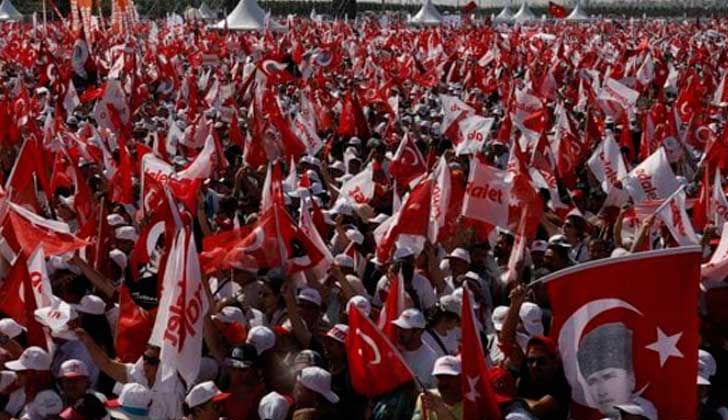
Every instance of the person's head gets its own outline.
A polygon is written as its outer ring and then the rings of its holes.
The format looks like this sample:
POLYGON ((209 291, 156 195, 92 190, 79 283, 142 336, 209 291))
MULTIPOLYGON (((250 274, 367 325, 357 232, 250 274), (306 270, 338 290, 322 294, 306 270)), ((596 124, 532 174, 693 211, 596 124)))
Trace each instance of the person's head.
POLYGON ((544 254, 543 261, 544 265, 550 272, 554 272, 560 270, 569 266, 569 248, 560 244, 549 244, 549 245, 544 254))
POLYGON ((206 381, 193 387, 187 395, 184 402, 192 420, 215 420, 219 419, 222 411, 222 404, 231 394, 221 392, 215 384, 211 381, 206 381))
POLYGON ((279 308, 285 305, 281 291, 281 289, 285 281, 284 277, 276 276, 271 276, 262 278, 262 284, 259 292, 259 296, 261 303, 263 312, 270 314, 279 308))
POLYGON ((307 408, 318 408, 325 405, 338 403, 339 398, 331 389, 331 376, 329 372, 319 367, 306 367, 298 373, 293 393, 296 409, 307 408))
POLYGON ((580 215, 572 214, 567 216, 562 229, 564 234, 569 242, 573 244, 577 242, 582 239, 585 234, 586 228, 587 227, 585 219, 580 215))
POLYGON ((416 309, 411 308, 403 311, 397 319, 391 322, 395 325, 397 332, 398 344, 404 351, 415 351, 421 347, 422 343, 421 337, 426 325, 425 319, 422 313, 416 309))
POLYGON ((487 265, 488 253, 490 247, 487 242, 476 244, 470 247, 470 252, 471 262, 470 266, 474 269, 479 271, 485 269, 487 265))
POLYGON ((255 326, 249 331, 245 341, 246 343, 255 347, 258 356, 262 356, 265 352, 274 349, 276 342, 276 336, 273 330, 265 326, 255 326))
POLYGON ((534 303, 530 302, 524 302, 521 306, 519 310, 520 325, 519 326, 523 333, 527 334, 529 337, 543 335, 544 333, 544 328, 542 319, 543 315, 542 309, 534 303))
POLYGON ((323 337, 322 343, 326 357, 331 362, 342 362, 346 360, 346 348, 345 344, 349 329, 348 325, 344 324, 335 324, 323 337))
POLYGON ((276 392, 271 392, 263 397, 260 401, 258 408, 258 415, 261 420, 286 420, 291 406, 293 406, 294 402, 292 398, 287 396, 282 395, 276 392))
POLYGON ((447 257, 449 264, 450 270, 453 277, 464 274, 469 270, 471 260, 470 257, 470 253, 466 249, 462 248, 455 248, 447 257))
POLYGON ((260 378, 258 363, 257 351, 255 347, 248 344, 233 348, 229 357, 225 359, 225 363, 226 371, 229 376, 230 384, 230 390, 234 392, 236 389, 253 387, 259 382, 260 378))
POLYGON ((462 368, 460 358, 453 356, 447 355, 441 357, 436 360, 433 368, 432 375, 436 378, 437 388, 444 400, 450 404, 454 404, 462 399, 462 383, 461 378, 462 368))
POLYGON ((592 403, 605 415, 613 416, 617 414, 615 405, 627 403, 631 399, 636 383, 632 363, 632 331, 620 323, 608 323, 599 326, 588 333, 584 335, 577 351, 578 366, 581 373, 586 380, 587 386, 588 401, 592 403))
POLYGON ((451 294, 442 296, 437 304, 435 309, 430 316, 429 322, 432 327, 439 327, 445 331, 449 331, 460 326, 460 317, 462 304, 461 299, 452 294, 451 294))
POLYGON ((88 390, 90 386, 89 375, 87 366, 83 361, 75 359, 71 359, 62 363, 59 369, 58 376, 58 383, 63 396, 67 404, 72 404, 84 395, 88 390))
POLYGON ((24 386, 37 380, 44 376, 49 374, 51 362, 51 358, 46 351, 39 347, 32 346, 25 349, 18 359, 4 364, 6 368, 16 373, 18 383, 24 386))
POLYGON ((123 385, 118 399, 108 401, 106 405, 112 418, 131 420, 145 420, 149 419, 149 410, 152 403, 152 392, 144 386, 138 383, 128 383, 123 385))
POLYGON ((236 306, 224 306, 219 312, 211 317, 214 324, 217 329, 228 343, 232 345, 239 345, 245 342, 248 331, 248 321, 240 308, 236 306))
POLYGON ((591 238, 588 243, 588 250, 591 261, 592 260, 604 259, 609 257, 611 252, 609 246, 608 242, 603 239, 599 238, 591 238))
POLYGON ((160 348, 154 345, 148 344, 145 350, 142 355, 143 369, 145 377, 150 385, 151 385, 155 382, 157 373, 160 363, 160 348))
POLYGON ((512 233, 505 231, 501 231, 498 235, 496 241, 493 251, 495 257, 501 259, 505 259, 509 257, 514 243, 515 239, 512 233))
POLYGON ((321 313, 322 298, 320 294, 316 289, 305 287, 298 292, 297 299, 297 306, 301 317, 304 321, 309 329, 314 330, 318 324, 321 313))
POLYGON ((530 339, 526 348, 525 362, 531 379, 535 385, 546 385, 555 378, 560 368, 560 362, 557 347, 554 341, 547 337, 541 336, 535 336, 530 339))
POLYGON ((247 285, 255 281, 257 277, 255 272, 247 269, 234 269, 232 275, 232 280, 241 286, 247 285))
POLYGON ((138 234, 133 226, 122 226, 115 229, 115 241, 116 247, 127 255, 129 255, 134 248, 137 240, 138 240, 138 234))
POLYGON ((531 243, 530 253, 533 264, 535 269, 541 268, 544 264, 544 256, 546 249, 547 251, 548 243, 543 240, 534 240, 532 244, 531 243))

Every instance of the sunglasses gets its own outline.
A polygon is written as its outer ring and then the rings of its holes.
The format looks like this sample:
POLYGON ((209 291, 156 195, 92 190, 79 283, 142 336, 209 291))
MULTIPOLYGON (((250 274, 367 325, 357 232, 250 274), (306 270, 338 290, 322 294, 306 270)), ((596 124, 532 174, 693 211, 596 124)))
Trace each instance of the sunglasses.
POLYGON ((160 363, 160 359, 155 357, 144 355, 142 355, 144 363, 148 364, 152 366, 158 366, 160 363))

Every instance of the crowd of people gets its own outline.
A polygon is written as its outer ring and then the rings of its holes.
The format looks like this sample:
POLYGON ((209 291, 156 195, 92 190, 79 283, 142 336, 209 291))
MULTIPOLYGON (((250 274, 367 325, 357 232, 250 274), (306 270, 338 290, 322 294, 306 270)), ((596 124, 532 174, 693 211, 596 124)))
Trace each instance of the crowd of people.
MULTIPOLYGON (((403 22, 369 17, 346 22, 288 18, 287 31, 235 32, 208 30, 200 24, 140 21, 124 34, 97 25, 89 32, 65 22, 3 24, 0 39, 0 160, 5 187, 1 207, 0 254, 3 282, 0 292, 0 418, 39 419, 463 419, 463 400, 473 398, 463 380, 461 345, 464 294, 470 296, 492 391, 503 419, 576 420, 571 387, 552 327, 553 310, 541 279, 568 268, 652 250, 689 245, 702 246, 704 268, 694 306, 700 320, 697 374, 695 420, 728 419, 728 326, 724 312, 728 271, 717 252, 725 216, 723 183, 728 156, 728 114, 728 20, 547 22, 519 25, 464 22, 458 27, 411 28, 403 22), (352 378, 349 361, 350 311, 358 311, 386 333, 414 378, 382 395, 366 395, 352 378), (668 191, 647 188, 639 174, 677 185, 668 191), (169 359, 170 332, 178 351, 196 357, 169 359)), ((659 408, 642 398, 621 398, 615 366, 632 365, 631 350, 616 346, 625 326, 613 323, 597 327, 583 337, 578 356, 580 373, 599 389, 590 418, 657 420, 659 408), (588 351, 609 355, 594 361, 588 351)))

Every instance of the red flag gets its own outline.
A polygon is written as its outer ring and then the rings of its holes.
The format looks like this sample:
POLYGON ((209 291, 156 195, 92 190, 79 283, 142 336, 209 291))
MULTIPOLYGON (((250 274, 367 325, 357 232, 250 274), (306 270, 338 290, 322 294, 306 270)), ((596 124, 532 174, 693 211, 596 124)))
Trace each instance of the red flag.
POLYGON ((477 9, 477 5, 474 1, 470 1, 470 2, 463 6, 462 8, 462 12, 466 14, 469 14, 475 12, 477 9))
POLYGON ((410 182, 427 171, 426 163, 419 150, 408 134, 403 137, 389 167, 390 173, 396 180, 398 185, 409 185, 410 182))
POLYGON ((7 213, 7 217, 3 223, 3 235, 13 247, 15 252, 22 251, 27 257, 40 245, 46 256, 52 256, 59 255, 74 251, 87 245, 88 243, 71 234, 67 224, 53 220, 46 219, 20 206, 11 203, 7 213))
POLYGON ((710 199, 711 197, 710 191, 709 172, 708 168, 704 168, 703 172, 703 177, 700 191, 699 192, 698 197, 692 208, 692 223, 696 230, 702 231, 709 218, 710 199))
POLYGON ((564 7, 560 5, 553 2, 549 1, 548 6, 548 12, 549 16, 556 18, 563 18, 567 17, 568 13, 567 9, 564 7))
POLYGON ((114 202, 124 204, 130 204, 134 202, 134 199, 132 189, 132 163, 126 145, 126 141, 123 136, 119 138, 119 164, 111 180, 111 200, 114 202))
POLYGON ((14 265, 10 268, 0 289, 0 312, 16 321, 27 329, 28 339, 28 344, 42 347, 47 349, 46 337, 40 324, 35 320, 34 313, 37 307, 32 284, 27 265, 26 257, 21 255, 17 259, 14 265))
POLYGON ((231 143, 239 146, 243 150, 245 141, 240 128, 237 112, 233 115, 229 130, 229 137, 231 143))
POLYGON ((701 254, 698 246, 646 252, 584 264, 558 272, 543 279, 553 312, 552 338, 557 339, 565 374, 572 391, 572 417, 585 420, 614 416, 614 406, 620 404, 652 404, 661 419, 695 419, 698 334, 698 290, 701 254), (610 380, 602 374, 610 371, 610 380))
POLYGON ((338 126, 337 134, 347 136, 356 136, 360 138, 365 139, 369 137, 369 131, 366 119, 361 108, 358 101, 354 95, 347 91, 344 100, 338 126))
POLYGON ((471 420, 480 419, 497 420, 502 418, 500 409, 494 395, 479 334, 475 322, 474 314, 470 299, 470 291, 466 288, 463 297, 461 317, 462 338, 461 345, 462 376, 463 408, 462 420, 471 420))
POLYGON ((149 311, 138 306, 133 300, 127 286, 121 285, 119 293, 119 314, 118 329, 116 339, 116 354, 120 361, 127 363, 134 363, 143 353, 146 348, 154 323, 156 315, 156 308, 149 311))
POLYGON ((397 349, 367 317, 363 315, 355 305, 351 305, 349 312, 349 331, 346 341, 347 356, 352 385, 357 393, 372 397, 385 394, 414 379, 414 375, 408 367, 397 349))
POLYGON ((377 326, 390 341, 395 342, 396 338, 396 331, 395 327, 391 322, 396 320, 405 308, 405 297, 404 284, 400 274, 389 281, 389 287, 387 297, 384 306, 381 311, 377 322, 377 326))

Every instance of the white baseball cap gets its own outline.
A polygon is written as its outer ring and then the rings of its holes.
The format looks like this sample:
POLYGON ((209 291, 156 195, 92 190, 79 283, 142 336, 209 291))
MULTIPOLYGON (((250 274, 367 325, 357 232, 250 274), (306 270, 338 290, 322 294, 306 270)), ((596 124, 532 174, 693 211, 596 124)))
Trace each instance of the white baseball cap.
POLYGON ((62 363, 59 369, 57 377, 60 378, 68 378, 89 377, 88 369, 86 365, 83 361, 76 359, 69 359, 62 363))
POLYGON ((698 368, 697 385, 711 385, 710 378, 716 373, 717 369, 717 365, 715 360, 713 356, 708 352, 702 349, 699 349, 698 356, 698 368))
POLYGON ((358 295, 351 297, 347 303, 346 308, 347 313, 348 313, 352 305, 358 308, 365 316, 369 316, 371 312, 371 304, 367 298, 363 296, 358 295))
POLYGON ((112 227, 116 227, 127 224, 126 220, 119 214, 114 213, 112 214, 107 215, 107 223, 112 227))
POLYGON ((531 302, 524 302, 519 311, 519 316, 526 331, 530 336, 543 335, 544 329, 542 321, 543 311, 539 306, 531 302))
POLYGON ((433 376, 442 375, 456 376, 462 374, 462 366, 460 358, 451 355, 447 355, 438 358, 435 362, 432 373, 433 376))
POLYGON ((12 339, 20 335, 20 334, 27 329, 16 322, 16 321, 11 318, 5 318, 0 320, 0 333, 5 335, 12 339))
MULTIPOLYGON (((362 281, 358 276, 350 274, 345 275, 346 280, 357 295, 368 296, 367 290, 362 281)), ((337 287, 341 288, 340 282, 337 281, 335 284, 337 287)))
POLYGON ((548 246, 548 242, 543 240, 534 240, 531 245, 531 249, 530 247, 531 252, 544 252, 547 250, 548 246))
POLYGON ((338 402, 339 398, 331 389, 331 375, 328 371, 316 366, 304 368, 299 374, 298 381, 302 386, 323 396, 330 402, 334 404, 338 402))
POLYGON ((224 306, 220 311, 220 312, 212 316, 212 320, 213 319, 226 323, 237 323, 243 325, 247 325, 248 322, 240 308, 233 306, 224 306))
POLYGON ((461 316, 462 301, 457 297, 451 294, 447 295, 443 295, 439 300, 439 307, 444 311, 449 312, 458 316, 461 316))
POLYGON ((134 241, 138 240, 138 234, 134 228, 130 226, 122 226, 115 229, 115 239, 134 241))
POLYGON ((269 328, 265 326, 255 326, 249 330, 246 340, 246 343, 254 346, 258 355, 259 355, 275 346, 276 338, 275 333, 269 328))
POLYGON ((361 245, 364 241, 364 237, 362 233, 357 229, 348 229, 345 234, 348 239, 353 242, 359 245, 361 245))
POLYGON ((352 269, 355 267, 354 261, 352 257, 348 255, 344 254, 339 254, 334 257, 334 264, 341 267, 352 269))
POLYGON ((501 331, 507 315, 509 310, 508 306, 501 305, 496 307, 493 311, 491 317, 492 322, 495 330, 497 331, 501 331))
POLYGON ((396 248, 392 258, 394 261, 410 257, 411 256, 415 255, 415 251, 411 248, 406 246, 400 246, 396 248))
POLYGON ((118 399, 107 401, 106 405, 111 417, 123 420, 144 420, 149 419, 149 408, 152 402, 152 395, 149 389, 138 383, 128 383, 124 384, 118 399))
POLYGON ((345 343, 349 330, 349 326, 345 324, 336 324, 328 330, 325 335, 341 343, 345 343))
POLYGON ((189 408, 192 408, 207 403, 208 401, 219 402, 223 401, 230 396, 230 394, 221 392, 215 384, 211 381, 207 381, 197 385, 192 388, 185 398, 185 402, 189 408))
POLYGON ((320 307, 322 302, 321 294, 315 289, 309 287, 305 287, 298 292, 298 300, 304 300, 312 303, 320 307))
POLYGON ((100 297, 93 295, 84 295, 79 304, 73 304, 70 306, 78 312, 95 315, 101 315, 105 313, 106 304, 100 297))
POLYGON ((109 256, 116 265, 122 269, 126 269, 128 262, 128 258, 125 253, 118 249, 114 249, 109 252, 109 256))
POLYGON ((289 409, 293 404, 292 400, 276 392, 271 392, 263 397, 260 402, 258 408, 258 414, 261 420, 285 420, 288 416, 289 409))
POLYGON ((51 390, 47 390, 39 392, 26 409, 30 419, 43 418, 60 414, 63 409, 63 401, 57 393, 51 390))
POLYGON ((472 263, 471 262, 470 252, 463 248, 455 248, 446 258, 450 259, 452 258, 456 258, 466 262, 468 264, 472 263))
POLYGON ((41 371, 46 371, 50 369, 51 359, 47 352, 41 348, 36 346, 31 346, 24 350, 19 359, 5 363, 5 367, 11 370, 16 371, 32 370, 41 371))
POLYGON ((396 320, 392 321, 392 323, 400 328, 405 329, 424 329, 426 325, 425 319, 422 313, 418 310, 413 308, 405 309, 396 320))
POLYGON ((657 411, 652 403, 642 398, 638 398, 640 399, 636 399, 629 404, 625 404, 617 405, 614 407, 620 410, 632 415, 638 415, 646 418, 649 420, 657 420, 658 416, 657 411))

